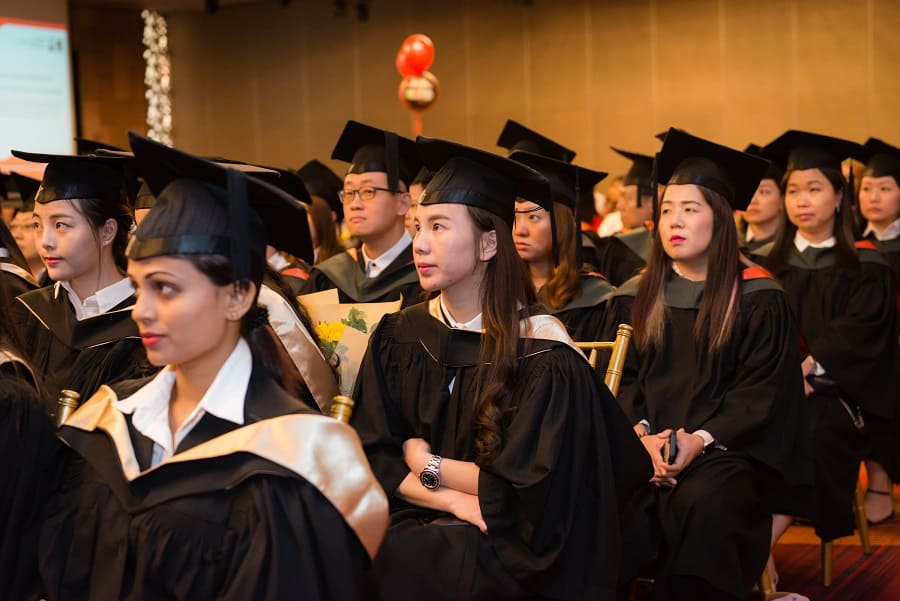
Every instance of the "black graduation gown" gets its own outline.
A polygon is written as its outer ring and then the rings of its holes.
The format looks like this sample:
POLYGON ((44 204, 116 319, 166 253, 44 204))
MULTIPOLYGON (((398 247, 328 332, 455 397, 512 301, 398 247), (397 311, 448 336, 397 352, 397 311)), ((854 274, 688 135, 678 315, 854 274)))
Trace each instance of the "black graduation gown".
POLYGON ((35 600, 41 597, 37 565, 37 533, 45 516, 48 503, 60 482, 64 465, 62 447, 55 435, 55 425, 43 406, 24 365, 3 355, 0 360, 0 454, 4 459, 0 464, 0 564, 0 595, 6 601, 35 600))
MULTIPOLYGON (((652 432, 682 428, 689 432, 706 429, 726 450, 710 448, 679 475, 676 487, 656 489, 656 510, 662 538, 656 580, 657 594, 666 595, 673 577, 699 577, 718 590, 744 599, 762 572, 769 552, 771 520, 766 498, 773 482, 809 483, 810 450, 804 435, 803 391, 796 329, 783 291, 761 268, 746 270, 732 336, 725 346, 711 355, 705 345, 694 345, 693 334, 704 282, 691 282, 672 273, 665 288, 666 319, 662 345, 641 353, 634 345, 629 352, 618 399, 633 424, 646 420, 652 432)), ((611 338, 618 323, 631 323, 631 313, 639 277, 627 282, 611 297, 607 309, 607 336, 611 338)))
MULTIPOLYGON (((61 427, 60 436, 75 454, 71 485, 63 492, 41 532, 40 569, 47 600, 201 600, 369 599, 369 562, 387 525, 387 500, 369 470, 355 433, 346 425, 323 416, 283 392, 258 364, 254 364, 245 402, 245 426, 239 426, 206 414, 184 440, 173 457, 149 470, 153 443, 131 426, 130 419, 113 406, 119 394, 105 386, 61 427)), ((136 389, 134 381, 117 385, 123 396, 136 389)))
POLYGON ((651 475, 648 459, 611 396, 579 352, 561 341, 523 339, 514 406, 505 408, 504 441, 495 459, 480 466, 478 497, 489 535, 446 514, 406 504, 394 494, 408 472, 400 445, 409 438, 420 437, 429 442, 434 453, 462 461, 474 461, 473 394, 482 334, 450 329, 428 311, 439 310, 436 299, 385 317, 371 339, 356 386, 353 424, 359 432, 374 472, 391 499, 392 523, 375 563, 385 599, 608 599, 614 596, 621 555, 620 515, 633 490, 641 487, 651 475))
POLYGON ((774 244, 774 236, 770 236, 762 239, 754 239, 748 242, 745 241, 741 247, 741 252, 748 256, 767 256, 774 244))
POLYGON ((361 250, 356 249, 356 259, 348 252, 342 252, 320 263, 313 268, 307 281, 301 287, 300 294, 305 294, 338 288, 340 303, 362 303, 396 301, 402 294, 404 307, 421 302, 424 294, 419 282, 412 255, 412 243, 405 250, 376 277, 367 279, 361 250))
POLYGON ((632 277, 638 274, 646 265, 646 260, 629 248, 618 236, 600 237, 592 232, 582 232, 591 242, 591 246, 585 245, 585 261, 589 263, 595 271, 604 275, 615 286, 619 286, 632 277))
MULTIPOLYGON (((851 269, 835 270, 835 248, 808 248, 802 253, 792 247, 787 269, 777 274, 786 292, 808 352, 821 364, 838 389, 832 391, 822 386, 808 398, 811 434, 814 447, 814 486, 808 512, 815 522, 817 533, 826 541, 853 533, 852 502, 858 476, 859 463, 871 453, 874 446, 883 448, 895 445, 896 429, 895 411, 898 379, 894 370, 897 341, 897 313, 887 265, 870 243, 858 243, 859 266, 851 269)), ((888 453, 879 457, 893 479, 898 476, 896 464, 888 453)))
POLYGON ((38 286, 32 275, 21 267, 10 261, 6 260, 0 259, 0 286, 3 286, 8 299, 13 299, 20 295, 38 288, 38 286))
POLYGON ((18 297, 11 307, 14 322, 26 347, 32 366, 42 378, 50 398, 57 399, 60 389, 69 389, 80 393, 83 400, 87 399, 103 384, 146 376, 156 371, 147 361, 137 328, 130 315, 136 297, 131 296, 107 312, 78 321, 65 290, 54 285, 36 290, 18 297))
POLYGON ((558 318, 565 326, 572 339, 579 342, 587 342, 600 341, 603 329, 606 302, 614 288, 605 277, 595 273, 587 273, 581 275, 581 293, 564 307, 557 309, 547 308, 548 313, 558 318))

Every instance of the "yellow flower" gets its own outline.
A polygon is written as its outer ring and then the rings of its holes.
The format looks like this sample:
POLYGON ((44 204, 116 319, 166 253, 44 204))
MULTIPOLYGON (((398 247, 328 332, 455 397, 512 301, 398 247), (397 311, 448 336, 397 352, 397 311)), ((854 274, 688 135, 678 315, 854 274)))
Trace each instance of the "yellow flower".
POLYGON ((320 322, 315 327, 315 331, 320 340, 336 344, 340 340, 346 325, 340 322, 320 322))

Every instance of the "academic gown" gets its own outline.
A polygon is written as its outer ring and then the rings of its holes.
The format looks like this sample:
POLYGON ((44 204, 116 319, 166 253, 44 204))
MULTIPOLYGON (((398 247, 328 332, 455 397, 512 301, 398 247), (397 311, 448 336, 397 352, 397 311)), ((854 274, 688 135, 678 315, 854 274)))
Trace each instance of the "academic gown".
MULTIPOLYGON (((801 485, 810 483, 810 451, 804 430, 803 392, 796 329, 783 291, 765 271, 757 267, 743 271, 742 290, 731 337, 722 349, 710 354, 707 345, 694 345, 693 333, 704 285, 670 273, 665 289, 666 317, 662 345, 642 352, 633 345, 628 354, 618 399, 633 425, 646 419, 652 433, 682 428, 688 433, 706 429, 726 450, 710 447, 678 476, 673 488, 646 486, 656 495, 649 512, 659 521, 660 539, 655 591, 663 599, 677 577, 700 578, 716 589, 744 599, 760 576, 769 553, 771 517, 766 501, 770 488, 784 481, 801 485)), ((606 337, 613 336, 618 323, 631 323, 631 312, 640 276, 624 284, 608 301, 606 337)))
POLYGON ((741 247, 741 252, 748 256, 767 256, 774 244, 774 236, 767 237, 744 242, 741 247))
MULTIPOLYGON (((520 343, 519 375, 510 407, 504 407, 504 441, 495 459, 480 465, 478 496, 488 535, 448 514, 403 503, 395 493, 409 470, 403 459, 402 442, 418 436, 430 443, 433 452, 449 459, 475 461, 473 401, 481 333, 448 328, 438 316, 439 302, 435 299, 386 316, 373 335, 357 383, 352 423, 359 432, 376 476, 391 499, 391 526, 375 564, 384 599, 608 599, 614 597, 622 552, 620 521, 632 494, 651 476, 649 460, 605 386, 598 380, 583 356, 567 342, 525 338, 520 343)), ((558 323, 553 326, 564 336, 558 323)))
POLYGON ((0 596, 7 601, 35 600, 40 598, 40 585, 37 566, 37 533, 45 516, 45 511, 60 482, 64 465, 62 447, 55 435, 55 426, 35 388, 27 367, 17 357, 3 351, 0 356, 0 454, 5 459, 0 464, 0 574, 0 596))
POLYGON ((0 286, 3 286, 8 299, 13 299, 20 295, 38 288, 37 282, 34 279, 33 275, 18 265, 10 261, 0 259, 0 286))
POLYGON ((592 232, 583 232, 583 237, 589 239, 591 244, 584 244, 585 256, 585 261, 591 265, 594 271, 602 274, 609 279, 613 286, 619 286, 632 277, 638 274, 646 265, 646 260, 636 253, 617 236, 600 237, 592 232))
POLYGON ((563 323, 572 339, 579 342, 589 342, 600 341, 603 329, 606 301, 614 288, 605 277, 595 273, 586 273, 581 275, 581 293, 566 305, 558 309, 546 307, 548 313, 553 315, 563 323))
MULTIPOLYGON (((852 503, 860 463, 876 447, 890 446, 896 437, 896 401, 898 380, 894 371, 897 340, 897 313, 887 265, 869 242, 857 243, 858 268, 843 270, 834 269, 836 252, 834 248, 808 248, 801 253, 792 247, 786 271, 777 274, 786 292, 807 350, 824 369, 827 375, 838 387, 834 391, 822 386, 808 399, 812 440, 815 450, 815 476, 811 515, 816 523, 817 533, 826 541, 853 533, 852 503)), ((893 479, 898 476, 896 463, 883 458, 893 479)))
POLYGON ((81 394, 82 399, 88 398, 104 383, 112 383, 144 376, 156 371, 147 361, 137 328, 130 315, 136 298, 132 295, 107 312, 78 321, 66 291, 54 285, 27 293, 17 298, 11 307, 13 319, 25 344, 32 366, 43 379, 49 396, 56 400, 61 389, 71 389, 81 394))
POLYGON ((402 294, 404 307, 423 301, 423 293, 413 261, 411 244, 376 277, 368 279, 365 275, 365 266, 361 250, 355 249, 355 258, 348 252, 342 252, 316 265, 310 273, 309 277, 300 290, 301 295, 336 288, 339 294, 339 303, 368 303, 392 301, 398 300, 402 294))
POLYGON ((150 469, 153 441, 139 433, 114 405, 120 395, 124 398, 146 381, 120 383, 115 389, 105 386, 68 420, 59 433, 74 455, 70 486, 64 490, 40 534, 40 569, 47 600, 281 600, 285 599, 346 600, 370 598, 369 564, 387 526, 387 499, 370 472, 356 434, 346 425, 320 414, 286 394, 255 362, 247 390, 243 427, 206 413, 169 459, 150 469))

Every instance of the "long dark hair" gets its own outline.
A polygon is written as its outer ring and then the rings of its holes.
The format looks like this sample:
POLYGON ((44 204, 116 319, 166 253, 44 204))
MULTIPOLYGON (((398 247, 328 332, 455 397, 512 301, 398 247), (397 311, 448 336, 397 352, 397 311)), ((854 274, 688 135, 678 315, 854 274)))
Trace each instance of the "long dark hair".
MULTIPOLYGON (((510 227, 494 214, 479 208, 467 206, 468 212, 474 223, 477 237, 486 232, 496 231, 497 247, 495 256, 488 261, 480 289, 484 335, 480 353, 480 366, 476 379, 475 417, 476 425, 475 448, 477 461, 484 463, 492 459, 503 442, 502 423, 503 411, 510 403, 518 374, 518 348, 520 336, 520 320, 536 300, 534 290, 524 264, 519 258, 515 248, 510 227)), ((480 250, 476 244, 476 254, 480 250)))
MULTIPOLYGON (((833 230, 836 241, 835 248, 836 252, 835 269, 852 269, 858 266, 859 262, 854 245, 854 220, 851 188, 839 169, 827 168, 818 168, 831 184, 835 193, 841 193, 841 200, 837 208, 833 230)), ((788 260, 794 246, 794 240, 798 227, 789 220, 786 209, 782 213, 782 225, 765 265, 776 275, 786 272, 789 268, 788 260)), ((792 171, 788 171, 782 180, 780 188, 786 203, 786 187, 792 171)))
MULTIPOLYGON (((694 343, 712 353, 722 347, 731 335, 739 296, 741 292, 740 261, 736 229, 733 222, 731 206, 723 196, 708 188, 698 186, 705 200, 713 210, 713 229, 710 244, 707 252, 710 259, 703 293, 693 332, 694 343)), ((632 323, 636 324, 635 339, 638 348, 645 350, 662 345, 666 315, 664 300, 665 283, 672 275, 672 261, 663 248, 657 218, 653 234, 652 248, 646 270, 641 280, 632 311, 632 323)))
MULTIPOLYGON (((304 386, 300 374, 275 333, 269 325, 259 325, 260 310, 256 303, 263 278, 265 261, 255 255, 251 263, 251 281, 256 285, 256 293, 252 307, 242 318, 240 332, 249 345, 254 358, 262 364, 273 379, 286 391, 295 396, 304 386)), ((240 284, 234 280, 232 265, 230 260, 222 255, 208 254, 196 255, 173 255, 186 260, 218 286, 234 285, 236 289, 240 289, 240 284)))
POLYGON ((127 258, 125 254, 130 230, 134 222, 131 210, 125 202, 112 204, 107 201, 91 198, 71 200, 74 208, 88 220, 92 227, 92 232, 98 248, 98 254, 103 252, 97 232, 110 218, 117 222, 117 230, 111 245, 112 252, 116 267, 124 274, 127 269, 127 258))
POLYGON ((342 248, 339 243, 336 229, 331 208, 325 200, 318 196, 311 196, 311 202, 308 206, 308 212, 312 220, 312 226, 315 230, 317 245, 316 263, 319 263, 341 252, 342 248))
POLYGON ((567 305, 580 294, 581 290, 580 270, 577 256, 577 237, 580 233, 572 209, 560 203, 554 202, 553 209, 555 216, 555 227, 554 234, 557 242, 559 263, 553 268, 551 276, 539 292, 539 300, 550 308, 559 309, 567 305))

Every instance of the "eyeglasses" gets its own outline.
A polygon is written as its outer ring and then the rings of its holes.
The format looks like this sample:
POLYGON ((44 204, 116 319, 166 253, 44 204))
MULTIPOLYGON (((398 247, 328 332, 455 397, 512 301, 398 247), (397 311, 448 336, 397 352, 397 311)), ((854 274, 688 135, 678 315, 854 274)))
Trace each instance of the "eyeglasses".
POLYGON ((340 199, 343 204, 347 205, 352 203, 355 196, 358 195, 360 199, 364 202, 372 201, 375 197, 377 192, 381 191, 393 193, 395 191, 385 188, 368 186, 353 190, 349 189, 339 191, 338 194, 340 199))

